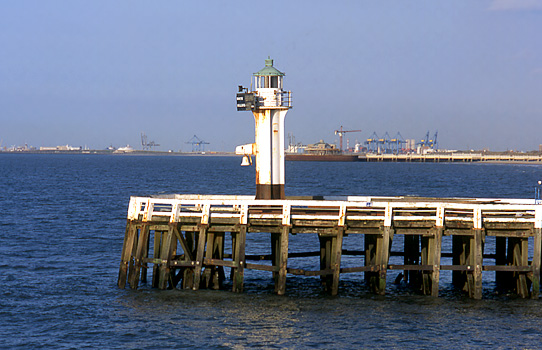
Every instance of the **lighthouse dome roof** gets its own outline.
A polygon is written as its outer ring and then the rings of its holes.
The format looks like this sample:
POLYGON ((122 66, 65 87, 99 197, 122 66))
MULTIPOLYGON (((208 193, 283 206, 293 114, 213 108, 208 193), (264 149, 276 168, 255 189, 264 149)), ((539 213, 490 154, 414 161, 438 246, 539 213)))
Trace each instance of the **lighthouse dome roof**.
POLYGON ((273 67, 273 59, 269 58, 265 60, 265 67, 252 75, 256 76, 282 76, 286 75, 273 67))

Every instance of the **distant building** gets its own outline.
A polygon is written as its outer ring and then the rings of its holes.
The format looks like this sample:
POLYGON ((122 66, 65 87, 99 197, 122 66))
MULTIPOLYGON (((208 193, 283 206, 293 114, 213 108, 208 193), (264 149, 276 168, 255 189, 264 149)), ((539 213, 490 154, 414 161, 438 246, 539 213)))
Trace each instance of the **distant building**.
POLYGON ((320 140, 320 141, 314 144, 310 144, 306 146, 305 151, 306 154, 319 155, 335 155, 340 154, 340 150, 334 145, 326 143, 322 140, 320 140))
POLYGON ((127 147, 121 147, 117 149, 114 153, 123 153, 134 152, 134 148, 133 148, 129 145, 125 146, 127 147))
POLYGON ((407 151, 412 150, 416 150, 416 143, 415 139, 407 139, 406 142, 405 147, 407 151))
POLYGON ((306 146, 303 146, 303 145, 299 143, 300 144, 289 144, 285 151, 286 153, 293 154, 300 154, 304 153, 305 149, 306 146))
POLYGON ((80 150, 83 148, 81 147, 75 147, 67 145, 60 145, 62 146, 48 147, 40 147, 39 151, 75 151, 80 150))

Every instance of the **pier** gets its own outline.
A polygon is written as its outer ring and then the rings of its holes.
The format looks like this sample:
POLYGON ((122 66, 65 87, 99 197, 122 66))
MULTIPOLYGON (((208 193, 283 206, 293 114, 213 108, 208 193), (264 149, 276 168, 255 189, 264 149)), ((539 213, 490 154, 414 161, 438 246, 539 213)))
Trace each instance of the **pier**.
POLYGON ((151 276, 150 284, 157 288, 223 289, 226 278, 230 279, 233 293, 244 291, 244 274, 252 269, 269 272, 277 294, 282 295, 288 292, 288 279, 297 276, 312 276, 320 279, 323 290, 332 295, 338 295, 341 275, 351 273, 363 274, 358 283, 366 283, 374 294, 385 295, 390 271, 402 272, 401 281, 426 295, 439 296, 440 271, 452 271, 452 284, 475 299, 482 299, 482 279, 494 279, 498 288, 525 298, 538 299, 540 288, 542 206, 533 200, 493 199, 461 199, 385 197, 303 198, 263 200, 250 196, 164 195, 147 197, 131 197, 119 271, 118 287, 136 289, 151 276), (291 252, 288 246, 306 235, 313 235, 314 246, 306 246, 306 250, 291 252), (264 235, 268 244, 266 253, 251 251, 250 238, 264 235), (350 238, 360 243, 358 249, 342 249, 350 238), (343 266, 345 256, 352 256, 357 266, 343 266), (294 268, 300 259, 305 267, 316 261, 312 268, 294 268), (399 263, 390 263, 390 257, 394 257, 399 263))
POLYGON ((339 162, 397 162, 420 163, 496 163, 542 164, 542 154, 524 153, 507 153, 503 154, 494 152, 440 152, 438 153, 432 153, 420 154, 416 153, 398 154, 385 154, 369 153, 359 154, 353 153, 329 155, 301 154, 297 154, 289 153, 285 155, 285 160, 290 161, 316 161, 339 162))
POLYGON ((448 153, 436 153, 418 154, 414 153, 410 154, 379 154, 369 153, 359 156, 358 161, 367 162, 431 162, 435 163, 444 162, 456 162, 469 163, 474 162, 497 163, 525 163, 542 164, 542 154, 533 154, 511 153, 504 154, 487 152, 487 153, 452 152, 448 153))

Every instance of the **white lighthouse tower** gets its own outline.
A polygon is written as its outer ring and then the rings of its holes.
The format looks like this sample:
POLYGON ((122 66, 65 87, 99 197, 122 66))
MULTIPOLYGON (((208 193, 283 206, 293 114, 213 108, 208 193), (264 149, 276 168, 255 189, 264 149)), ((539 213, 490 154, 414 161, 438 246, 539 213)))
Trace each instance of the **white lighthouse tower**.
POLYGON ((273 60, 269 58, 265 60, 265 67, 253 74, 253 80, 251 86, 251 91, 240 86, 237 96, 237 111, 252 111, 255 119, 255 143, 236 147, 236 153, 246 156, 243 163, 246 164, 251 155, 256 155, 256 199, 284 199, 284 191, 285 174, 284 165, 284 121, 286 113, 291 107, 291 91, 283 91, 283 78, 285 74, 273 67, 273 60))

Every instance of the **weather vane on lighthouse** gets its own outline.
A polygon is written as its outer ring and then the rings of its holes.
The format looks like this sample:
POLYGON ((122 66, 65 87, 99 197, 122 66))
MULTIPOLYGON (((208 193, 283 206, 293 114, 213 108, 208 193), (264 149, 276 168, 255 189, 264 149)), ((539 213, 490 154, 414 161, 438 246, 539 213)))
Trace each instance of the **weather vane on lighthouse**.
POLYGON ((244 155, 242 165, 251 165, 251 155, 256 155, 256 199, 281 199, 285 198, 284 191, 285 174, 284 163, 284 120, 287 112, 291 107, 291 91, 283 91, 283 78, 285 74, 273 67, 273 60, 269 58, 265 60, 265 67, 253 74, 251 88, 252 92, 240 85, 237 95, 237 111, 252 111, 255 119, 255 143, 236 147, 236 154, 244 155))

